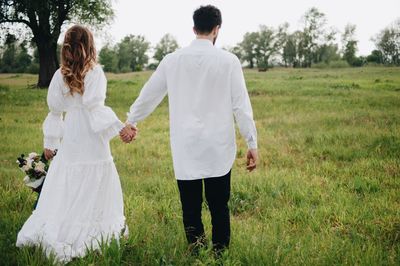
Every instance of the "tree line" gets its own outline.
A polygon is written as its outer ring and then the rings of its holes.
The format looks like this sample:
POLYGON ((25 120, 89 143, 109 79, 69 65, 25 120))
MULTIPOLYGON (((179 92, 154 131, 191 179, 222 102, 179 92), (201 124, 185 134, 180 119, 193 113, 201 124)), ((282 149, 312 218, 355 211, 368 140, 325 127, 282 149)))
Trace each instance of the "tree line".
MULTIPOLYGON (((151 47, 145 37, 140 35, 129 35, 124 38, 118 43, 114 45, 107 44, 99 50, 98 58, 99 62, 103 67, 106 72, 123 73, 135 71, 141 71, 145 69, 155 69, 164 56, 174 51, 179 48, 178 44, 175 38, 169 34, 165 34, 160 41, 155 47, 151 47), (151 59, 148 55, 151 49, 155 53, 151 59)), ((25 73, 38 74, 40 62, 39 57, 39 50, 35 45, 25 40, 19 41, 16 36, 12 34, 8 34, 5 38, 4 44, 0 48, 0 73, 25 73)), ((60 44, 57 47, 56 57, 59 63, 60 57, 60 44)))
POLYGON ((229 50, 237 55, 241 60, 245 64, 250 68, 256 67, 261 70, 265 70, 274 65, 280 65, 294 67, 310 67, 314 65, 327 65, 340 63, 343 66, 362 66, 369 63, 400 66, 400 19, 385 28, 373 38, 376 48, 367 56, 356 56, 358 42, 356 38, 356 25, 348 24, 340 35, 341 47, 337 41, 339 32, 334 28, 328 26, 326 15, 315 8, 310 8, 302 17, 301 29, 289 33, 289 24, 285 23, 275 28, 261 25, 258 31, 253 32, 249 32, 244 35, 243 40, 229 50))
MULTIPOLYGON (((314 66, 324 66, 343 67, 352 66, 357 67, 369 64, 380 64, 400 66, 400 19, 383 29, 373 38, 376 48, 367 56, 357 56, 358 44, 356 37, 356 26, 349 23, 341 33, 333 27, 329 27, 326 15, 316 8, 310 8, 302 17, 301 29, 289 33, 289 23, 284 23, 275 28, 261 25, 257 31, 245 33, 242 40, 234 46, 224 48, 238 56, 245 67, 252 68, 257 68, 262 71, 277 65, 296 68, 301 67, 306 68, 314 66)), ((153 62, 149 64, 148 52, 151 48, 149 42, 142 36, 129 35, 113 46, 106 46, 102 48, 99 54, 100 63, 103 64, 105 70, 111 72, 119 72, 138 71, 145 68, 154 69, 165 55, 175 50, 179 47, 177 42, 170 34, 166 34, 154 48, 153 62)))
MULTIPOLYGON (((261 25, 257 31, 245 33, 241 41, 233 47, 224 48, 237 55, 245 67, 254 68, 264 70, 277 65, 288 67, 337 66, 362 66, 366 64, 380 64, 400 66, 400 19, 383 29, 373 37, 376 48, 367 56, 357 56, 358 44, 356 37, 356 26, 349 23, 341 33, 329 25, 325 14, 316 8, 310 8, 302 17, 300 29, 290 33, 288 23, 284 23, 276 27, 261 25)), ((0 13, 0 25, 6 25, 6 31, 15 24, 23 24, 29 29, 32 36, 29 40, 20 40, 11 34, 6 34, 5 40, 0 46, 0 72, 14 72, 39 73, 38 86, 47 86, 59 63, 59 47, 56 41, 59 36, 62 23, 75 20, 91 25, 103 25, 112 18, 113 14, 109 0, 96 1, 80 0, 47 1, 43 0, 29 1, 0 0, 0 6, 4 12, 0 13)), ((117 73, 121 72, 140 71, 144 69, 154 69, 165 55, 179 48, 177 41, 172 35, 166 34, 153 48, 150 43, 143 35, 128 35, 116 44, 107 44, 99 50, 99 61, 104 67, 105 71, 117 73), (148 57, 152 50, 154 56, 148 57)))
POLYGON ((116 73, 125 72, 140 71, 146 68, 149 69, 155 69, 165 55, 174 51, 179 48, 177 41, 172 35, 166 34, 161 39, 159 43, 154 48, 154 56, 149 59, 148 53, 151 48, 150 44, 143 35, 129 35, 124 38, 118 43, 114 45, 106 45, 99 51, 99 62, 103 65, 105 72, 112 72, 116 73), (151 58, 153 62, 149 62, 151 58))

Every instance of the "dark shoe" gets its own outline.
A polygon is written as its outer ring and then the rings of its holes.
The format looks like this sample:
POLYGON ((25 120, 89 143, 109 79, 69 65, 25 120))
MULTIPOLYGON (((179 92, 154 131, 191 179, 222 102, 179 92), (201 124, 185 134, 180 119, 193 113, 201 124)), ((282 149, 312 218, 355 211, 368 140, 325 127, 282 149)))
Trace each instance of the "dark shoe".
POLYGON ((194 256, 198 256, 201 249, 203 249, 207 247, 207 242, 204 236, 199 238, 198 239, 196 242, 192 243, 189 244, 189 248, 188 249, 191 255, 194 256))
POLYGON ((215 256, 217 259, 222 257, 223 253, 228 249, 228 246, 224 246, 219 244, 214 244, 213 247, 213 252, 215 256))

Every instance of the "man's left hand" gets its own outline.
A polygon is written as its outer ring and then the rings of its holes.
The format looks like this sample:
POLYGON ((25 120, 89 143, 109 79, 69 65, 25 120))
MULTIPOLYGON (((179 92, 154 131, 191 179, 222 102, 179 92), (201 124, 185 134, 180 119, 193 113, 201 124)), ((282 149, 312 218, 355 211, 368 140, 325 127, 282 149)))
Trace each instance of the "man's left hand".
POLYGON ((122 141, 126 143, 130 143, 133 140, 135 140, 137 135, 138 129, 134 126, 130 124, 126 124, 126 125, 120 132, 120 137, 122 141))

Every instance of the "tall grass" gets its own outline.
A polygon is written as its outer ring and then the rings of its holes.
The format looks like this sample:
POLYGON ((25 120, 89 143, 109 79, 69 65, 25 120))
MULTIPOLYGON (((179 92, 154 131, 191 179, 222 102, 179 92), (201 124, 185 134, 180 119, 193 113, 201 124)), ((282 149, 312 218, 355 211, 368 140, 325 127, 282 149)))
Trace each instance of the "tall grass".
MULTIPOLYGON (((259 136, 260 162, 256 172, 248 174, 244 168, 245 142, 238 136, 238 158, 233 168, 232 195, 230 203, 232 218, 232 241, 230 250, 219 259, 214 258, 206 247, 198 256, 191 256, 187 248, 182 227, 179 197, 173 172, 169 143, 168 122, 168 101, 164 101, 150 117, 139 125, 140 131, 138 141, 126 146, 117 139, 112 141, 113 156, 120 175, 124 194, 125 210, 130 233, 128 238, 104 248, 102 254, 91 251, 87 257, 72 261, 70 265, 203 265, 207 264, 248 265, 400 265, 400 68, 367 68, 353 69, 275 69, 262 73, 246 70, 246 79, 253 106, 259 136)), ((1 265, 51 265, 53 261, 46 258, 39 248, 16 249, 15 244, 16 234, 31 212, 35 197, 22 183, 22 176, 15 163, 16 156, 23 152, 38 151, 42 148, 41 124, 47 113, 45 99, 47 91, 31 89, 37 77, 33 75, 0 75, 0 133, 2 137, 0 144, 0 243, 1 265)), ((124 121, 126 112, 151 72, 108 75, 109 85, 107 102, 124 121)), ((210 216, 204 203, 204 219, 207 234, 210 238, 210 216)))

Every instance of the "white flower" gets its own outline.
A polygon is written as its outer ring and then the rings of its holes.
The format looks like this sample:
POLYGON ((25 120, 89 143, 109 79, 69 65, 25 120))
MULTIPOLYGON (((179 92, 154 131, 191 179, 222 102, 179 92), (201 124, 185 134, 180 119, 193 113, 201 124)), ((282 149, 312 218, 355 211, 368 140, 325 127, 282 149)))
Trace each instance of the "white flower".
POLYGON ((44 172, 45 170, 45 164, 43 162, 39 161, 39 162, 35 164, 35 170, 37 171, 44 172))
POLYGON ((26 165, 28 168, 28 169, 32 168, 32 164, 33 160, 30 158, 29 157, 26 161, 26 165))
POLYGON ((33 152, 29 154, 28 157, 28 158, 33 159, 37 157, 39 155, 35 152, 33 152))
POLYGON ((20 169, 25 172, 26 172, 31 168, 27 165, 23 165, 20 169))

